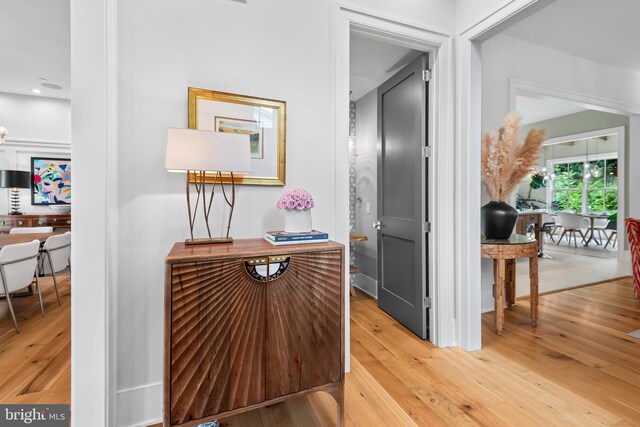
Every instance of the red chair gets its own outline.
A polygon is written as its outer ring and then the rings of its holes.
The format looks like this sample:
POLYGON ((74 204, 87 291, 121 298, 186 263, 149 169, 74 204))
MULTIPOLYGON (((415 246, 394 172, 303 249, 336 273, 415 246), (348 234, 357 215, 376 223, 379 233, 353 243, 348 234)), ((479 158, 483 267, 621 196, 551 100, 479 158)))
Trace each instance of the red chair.
POLYGON ((640 299, 640 220, 626 217, 625 222, 630 248, 632 259, 632 267, 634 279, 634 292, 636 299, 640 299))

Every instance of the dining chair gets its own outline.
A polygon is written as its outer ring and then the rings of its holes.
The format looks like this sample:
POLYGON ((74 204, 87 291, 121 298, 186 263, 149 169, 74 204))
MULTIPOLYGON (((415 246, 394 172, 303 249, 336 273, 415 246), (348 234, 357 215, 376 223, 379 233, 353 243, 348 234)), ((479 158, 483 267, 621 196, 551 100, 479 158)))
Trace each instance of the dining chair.
POLYGON ((577 249, 577 240, 576 233, 580 234, 583 242, 585 239, 582 229, 584 223, 583 218, 574 213, 566 212, 559 212, 558 215, 559 220, 563 227, 563 231, 557 244, 558 246, 567 232, 568 234, 568 240, 570 245, 571 239, 572 235, 574 239, 574 244, 577 249))
POLYGON ((640 299, 640 219, 626 218, 625 223, 629 242, 629 246, 632 258, 632 267, 634 283, 634 294, 636 299, 640 299))
POLYGON ((18 227, 10 229, 9 234, 24 234, 45 233, 49 233, 53 232, 53 227, 49 226, 44 226, 46 227, 18 227))
POLYGON ((599 241, 601 242, 605 240, 602 238, 603 232, 606 239, 607 236, 605 231, 610 221, 608 219, 604 218, 605 219, 595 219, 594 222, 594 232, 598 232, 599 241))
POLYGON ((609 237, 608 235, 607 241, 604 247, 605 250, 609 244, 612 244, 612 247, 615 247, 617 243, 618 238, 617 227, 617 221, 611 219, 605 228, 605 237, 606 235, 606 230, 610 231, 609 237), (613 243, 612 241, 613 238, 613 243))
POLYGON ((41 251, 42 255, 42 261, 43 265, 41 270, 43 275, 52 275, 55 290, 59 306, 62 305, 61 304, 57 282, 56 274, 68 267, 71 268, 70 263, 71 239, 71 232, 68 231, 62 234, 48 237, 43 246, 41 251))
POLYGON ((541 229, 555 244, 554 235, 557 230, 559 225, 551 215, 544 213, 542 216, 542 225, 541 229))
POLYGON ((2 287, 0 294, 4 295, 17 333, 19 333, 19 329, 13 307, 11 293, 31 285, 35 276, 36 284, 36 288, 39 300, 42 315, 44 315, 42 297, 38 277, 36 273, 37 261, 39 255, 40 243, 38 239, 31 242, 7 245, 0 249, 0 279, 2 282, 2 287))

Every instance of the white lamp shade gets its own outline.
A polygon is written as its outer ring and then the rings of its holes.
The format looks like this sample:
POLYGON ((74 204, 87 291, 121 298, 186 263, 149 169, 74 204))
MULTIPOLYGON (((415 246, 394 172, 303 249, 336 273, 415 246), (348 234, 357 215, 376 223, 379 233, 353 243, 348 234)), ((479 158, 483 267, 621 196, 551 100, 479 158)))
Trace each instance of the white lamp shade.
POLYGON ((249 135, 188 129, 168 128, 165 169, 174 172, 194 171, 248 173, 252 172, 251 161, 250 140, 249 135))

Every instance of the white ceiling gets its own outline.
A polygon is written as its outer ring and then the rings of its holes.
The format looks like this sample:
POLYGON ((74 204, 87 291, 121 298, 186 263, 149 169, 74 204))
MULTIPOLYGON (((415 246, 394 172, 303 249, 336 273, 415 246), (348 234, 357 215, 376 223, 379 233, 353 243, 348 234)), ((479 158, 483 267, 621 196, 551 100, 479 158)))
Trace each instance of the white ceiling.
POLYGON ((516 110, 522 115, 522 124, 528 124, 563 116, 576 113, 583 111, 587 111, 588 109, 576 103, 555 99, 540 99, 521 96, 516 96, 516 110))
POLYGON ((0 92, 34 95, 31 90, 36 87, 41 90, 43 96, 70 99, 70 0, 0 0, 0 92), (48 82, 62 86, 61 91, 42 87, 40 78, 45 78, 48 82))
POLYGON ((503 31, 507 35, 609 66, 640 73, 640 55, 638 51, 640 44, 640 26, 638 22, 640 15, 640 0, 557 0, 503 31))
POLYGON ((351 33, 350 60, 350 80, 351 100, 356 101, 377 87, 418 56, 420 52, 415 50, 385 43, 351 33))

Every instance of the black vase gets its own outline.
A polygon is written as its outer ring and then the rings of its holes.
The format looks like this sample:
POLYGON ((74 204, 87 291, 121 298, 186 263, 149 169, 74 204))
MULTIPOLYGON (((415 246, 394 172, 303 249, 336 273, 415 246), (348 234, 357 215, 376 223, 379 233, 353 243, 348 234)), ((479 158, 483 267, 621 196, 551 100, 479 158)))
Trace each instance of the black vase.
POLYGON ((508 239, 512 233, 518 218, 518 211, 513 207, 503 201, 492 201, 481 207, 481 223, 484 234, 487 239, 508 239))

